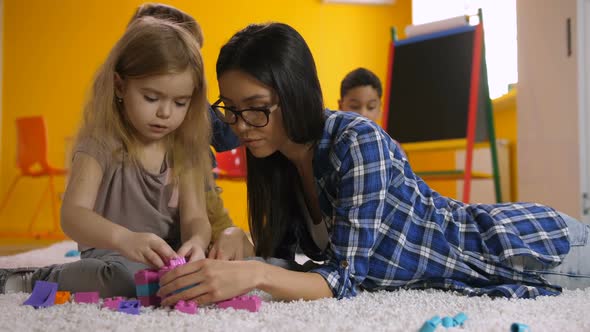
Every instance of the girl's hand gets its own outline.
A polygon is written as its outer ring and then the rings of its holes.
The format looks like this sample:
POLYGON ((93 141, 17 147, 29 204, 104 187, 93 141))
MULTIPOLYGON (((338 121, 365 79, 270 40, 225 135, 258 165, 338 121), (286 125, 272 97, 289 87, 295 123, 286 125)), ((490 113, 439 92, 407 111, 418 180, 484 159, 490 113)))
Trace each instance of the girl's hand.
POLYGON ((195 301, 199 304, 204 304, 213 303, 247 293, 256 287, 258 281, 261 277, 261 268, 258 267, 263 263, 252 261, 224 261, 218 260, 204 259, 180 266, 165 274, 160 280, 161 287, 158 292, 158 296, 163 297, 168 295, 179 289, 192 285, 196 285, 177 294, 171 295, 163 299, 162 306, 169 306, 174 304, 180 300, 188 300, 195 301))
POLYGON ((245 232, 240 227, 229 227, 221 233, 216 241, 212 246, 209 252, 208 258, 212 259, 227 260, 240 260, 246 257, 254 256, 254 248, 252 244, 249 240, 245 232))
POLYGON ((187 262, 191 262, 205 258, 205 253, 201 245, 199 240, 194 237, 183 243, 182 247, 177 251, 177 255, 181 257, 187 257, 187 262))
POLYGON ((168 260, 176 257, 177 255, 174 251, 163 239, 152 233, 139 233, 130 231, 124 233, 118 241, 119 245, 118 250, 122 255, 131 260, 153 266, 159 268, 163 267, 168 260))

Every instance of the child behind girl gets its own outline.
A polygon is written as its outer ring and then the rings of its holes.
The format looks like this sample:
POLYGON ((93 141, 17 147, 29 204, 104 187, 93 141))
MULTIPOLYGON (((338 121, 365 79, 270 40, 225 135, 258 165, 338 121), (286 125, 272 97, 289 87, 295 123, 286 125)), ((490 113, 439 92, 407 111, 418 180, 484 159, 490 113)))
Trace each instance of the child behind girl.
POLYGON ((340 94, 340 99, 338 100, 339 110, 355 112, 375 122, 379 121, 381 117, 381 108, 382 86, 378 77, 372 72, 364 68, 357 68, 346 75, 341 83, 340 94))
POLYGON ((184 255, 191 261, 203 258, 211 236, 211 228, 206 213, 204 194, 211 165, 209 154, 210 130, 202 59, 197 41, 187 30, 168 21, 147 17, 134 21, 111 51, 95 78, 92 91, 84 111, 84 118, 73 153, 71 175, 62 206, 62 227, 65 233, 78 243, 81 252, 81 261, 36 269, 0 270, 0 292, 29 291, 36 280, 57 282, 60 290, 76 292, 99 291, 101 296, 135 296, 134 273, 149 266, 162 267, 167 259, 184 255))
MULTIPOLYGON (((377 123, 381 118, 381 114, 382 104, 381 100, 382 94, 382 86, 381 82, 377 76, 369 70, 361 67, 349 72, 341 82, 340 97, 338 101, 339 109, 343 111, 348 111, 357 113, 377 123)), ((407 158, 398 141, 394 141, 399 147, 403 157, 407 158)))

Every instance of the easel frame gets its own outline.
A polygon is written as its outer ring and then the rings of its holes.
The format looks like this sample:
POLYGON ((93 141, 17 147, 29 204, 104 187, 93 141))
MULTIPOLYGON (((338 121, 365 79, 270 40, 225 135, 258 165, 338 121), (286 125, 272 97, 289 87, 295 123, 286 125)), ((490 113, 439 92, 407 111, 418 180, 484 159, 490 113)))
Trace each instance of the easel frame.
POLYGON ((389 123, 389 113, 395 54, 396 46, 425 41, 430 39, 439 38, 463 32, 473 31, 473 45, 469 89, 466 136, 464 140, 449 140, 448 144, 432 143, 409 143, 409 148, 403 147, 408 152, 412 151, 465 149, 465 163, 463 172, 456 170, 428 172, 422 174, 416 173, 423 178, 452 179, 463 179, 463 202, 470 202, 471 182, 474 178, 493 178, 496 202, 502 202, 498 157, 493 118, 492 104, 490 99, 487 75, 487 67, 485 59, 485 50, 482 9, 479 9, 477 16, 479 21, 475 26, 468 25, 413 37, 400 41, 396 38, 396 30, 392 29, 392 39, 390 43, 384 109, 382 122, 386 130, 389 123), (476 143, 476 133, 478 109, 482 105, 485 119, 480 119, 487 122, 487 139, 490 148, 492 167, 492 175, 488 176, 480 174, 473 174, 473 154, 476 143), (423 145, 428 144, 429 148, 423 145), (483 101, 483 105, 478 104, 483 101))

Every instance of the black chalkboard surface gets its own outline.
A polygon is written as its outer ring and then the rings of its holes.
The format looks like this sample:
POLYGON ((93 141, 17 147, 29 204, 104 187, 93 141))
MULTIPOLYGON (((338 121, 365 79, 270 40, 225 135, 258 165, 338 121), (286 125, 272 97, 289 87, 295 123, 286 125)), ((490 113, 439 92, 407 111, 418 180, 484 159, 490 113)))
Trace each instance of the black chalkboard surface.
MULTIPOLYGON (((457 28, 394 42, 391 55, 385 110, 384 125, 390 136, 402 143, 467 138, 470 93, 477 93, 477 112, 475 132, 475 141, 484 141, 489 139, 485 97, 482 93, 487 90, 487 84, 484 90, 481 73, 477 73, 475 80, 472 71, 475 48, 476 27, 467 25, 457 28)), ((479 70, 485 70, 482 65, 479 70)))

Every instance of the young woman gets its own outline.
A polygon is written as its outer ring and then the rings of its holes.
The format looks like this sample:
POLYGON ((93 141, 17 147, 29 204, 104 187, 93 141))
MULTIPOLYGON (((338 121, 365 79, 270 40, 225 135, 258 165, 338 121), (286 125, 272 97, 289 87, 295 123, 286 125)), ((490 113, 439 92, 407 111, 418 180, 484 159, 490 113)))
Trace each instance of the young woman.
POLYGON ((323 109, 322 95, 312 55, 303 38, 286 24, 272 23, 265 25, 251 25, 235 34, 221 50, 217 64, 220 98, 213 106, 220 117, 229 124, 248 150, 248 195, 251 230, 257 256, 291 259, 297 246, 313 258, 324 262, 304 272, 289 270, 255 260, 234 262, 203 260, 190 263, 162 277, 160 294, 165 295, 188 285, 199 285, 165 299, 164 304, 170 304, 180 299, 195 299, 200 303, 214 302, 258 288, 272 294, 275 298, 288 300, 354 296, 359 290, 393 290, 401 288, 436 288, 454 290, 465 294, 516 297, 559 294, 562 289, 590 286, 590 270, 587 258, 590 252, 587 242, 589 227, 548 207, 532 203, 492 204, 467 204, 439 195, 415 174, 395 143, 379 126, 365 118, 346 112, 332 112, 323 109))

